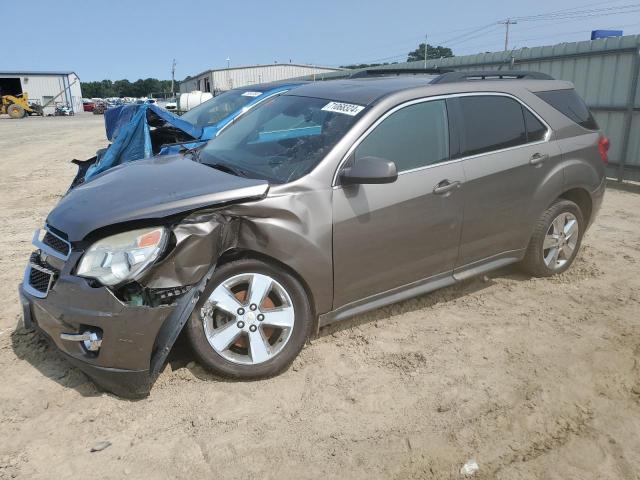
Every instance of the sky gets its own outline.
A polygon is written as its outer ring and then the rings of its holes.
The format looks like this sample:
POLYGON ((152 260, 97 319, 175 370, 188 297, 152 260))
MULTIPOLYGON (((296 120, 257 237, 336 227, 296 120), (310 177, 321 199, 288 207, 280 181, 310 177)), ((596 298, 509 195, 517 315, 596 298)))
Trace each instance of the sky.
MULTIPOLYGON (((571 0, 520 0, 444 1, 408 0, 317 0, 231 1, 175 0, 20 0, 18 17, 26 19, 29 26, 17 21, 3 21, 0 70, 73 70, 85 81, 148 78, 169 79, 172 59, 176 59, 176 80, 208 69, 226 67, 228 58, 231 66, 288 62, 332 66, 360 63, 405 61, 407 53, 428 37, 428 43, 451 47, 456 55, 503 50, 505 27, 497 22, 509 17, 523 19, 511 26, 510 49, 590 39, 592 29, 623 29, 625 34, 640 33, 640 4, 630 0, 595 2, 571 0), (553 17, 540 19, 534 16, 562 10, 553 17), (566 9, 580 9, 580 15, 567 14, 566 9)), ((0 0, 0 5, 7 3, 15 7, 15 2, 0 0)))

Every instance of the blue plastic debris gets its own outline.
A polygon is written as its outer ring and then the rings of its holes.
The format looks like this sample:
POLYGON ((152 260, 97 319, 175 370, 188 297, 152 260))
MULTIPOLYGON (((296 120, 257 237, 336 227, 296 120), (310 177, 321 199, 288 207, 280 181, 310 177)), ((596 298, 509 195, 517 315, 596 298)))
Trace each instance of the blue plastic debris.
POLYGON ((84 177, 86 181, 107 170, 117 165, 133 161, 152 157, 153 155, 148 116, 149 111, 172 126, 184 132, 195 139, 202 137, 202 128, 196 126, 165 110, 152 104, 144 104, 142 105, 128 105, 110 109, 105 112, 105 126, 108 138, 113 141, 102 157, 94 164, 89 167, 84 177))

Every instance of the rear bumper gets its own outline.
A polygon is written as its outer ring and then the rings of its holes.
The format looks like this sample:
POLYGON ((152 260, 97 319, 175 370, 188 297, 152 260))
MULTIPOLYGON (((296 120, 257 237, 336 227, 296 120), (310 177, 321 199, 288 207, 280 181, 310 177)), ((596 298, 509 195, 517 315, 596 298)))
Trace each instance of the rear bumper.
POLYGON ((593 223, 601 208, 603 201, 606 188, 606 177, 603 177, 601 182, 599 186, 595 190, 591 192, 592 205, 592 209, 591 216, 589 220, 589 226, 593 223))

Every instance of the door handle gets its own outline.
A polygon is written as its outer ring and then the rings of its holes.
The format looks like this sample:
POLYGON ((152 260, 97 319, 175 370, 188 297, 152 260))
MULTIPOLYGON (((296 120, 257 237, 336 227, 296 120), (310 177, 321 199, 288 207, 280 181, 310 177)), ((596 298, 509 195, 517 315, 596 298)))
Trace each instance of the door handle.
POLYGON ((549 159, 549 154, 544 154, 536 153, 531 156, 529 163, 532 165, 539 165, 549 159))
POLYGON ((443 195, 457 189, 461 186, 461 181, 455 181, 451 182, 447 179, 438 183, 433 189, 433 193, 439 195, 443 195))

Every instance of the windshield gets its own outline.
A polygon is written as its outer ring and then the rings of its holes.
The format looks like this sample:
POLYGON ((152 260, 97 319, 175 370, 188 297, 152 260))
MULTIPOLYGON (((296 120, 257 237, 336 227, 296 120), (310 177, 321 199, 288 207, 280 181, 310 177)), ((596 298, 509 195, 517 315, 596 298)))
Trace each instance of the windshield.
POLYGON ((276 97, 250 112, 239 121, 231 125, 218 136, 207 144, 199 154, 199 160, 205 164, 237 173, 253 178, 265 179, 273 183, 286 183, 304 176, 314 168, 345 134, 355 122, 364 107, 334 102, 324 99, 288 95, 276 97))
POLYGON ((211 99, 186 112, 181 118, 199 127, 204 127, 216 124, 244 106, 263 93, 243 90, 230 90, 211 99))

